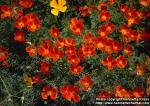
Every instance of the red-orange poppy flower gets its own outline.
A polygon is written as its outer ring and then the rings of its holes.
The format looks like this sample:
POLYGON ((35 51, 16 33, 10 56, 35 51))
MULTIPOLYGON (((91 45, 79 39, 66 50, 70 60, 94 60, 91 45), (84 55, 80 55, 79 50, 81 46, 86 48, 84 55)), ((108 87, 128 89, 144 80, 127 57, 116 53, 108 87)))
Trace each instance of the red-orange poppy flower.
POLYGON ((59 36, 59 32, 60 32, 58 28, 56 27, 52 27, 50 30, 50 36, 54 37, 58 37, 59 36))
POLYGON ((121 26, 119 29, 119 32, 124 36, 128 36, 129 28, 127 25, 123 25, 125 26, 121 26))
POLYGON ((8 59, 8 54, 9 54, 7 50, 5 48, 1 47, 0 48, 0 62, 3 62, 8 59))
POLYGON ((120 55, 120 56, 116 58, 117 66, 120 68, 125 68, 128 62, 126 58, 122 55, 120 55))
POLYGON ((19 42, 25 42, 25 33, 17 30, 16 32, 15 30, 14 36, 14 40, 15 40, 19 42))
POLYGON ((39 49, 38 47, 38 54, 46 58, 49 58, 50 50, 51 52, 53 48, 52 47, 52 41, 48 39, 44 40, 41 42, 39 49))
POLYGON ((78 65, 80 62, 80 58, 79 57, 75 55, 70 55, 72 56, 68 56, 68 62, 72 64, 73 65, 78 65))
POLYGON ((104 26, 99 29, 98 30, 98 34, 102 37, 107 37, 109 33, 106 31, 106 27, 104 26))
POLYGON ((140 98, 144 97, 144 89, 141 87, 137 87, 132 90, 131 91, 132 95, 136 98, 140 98))
POLYGON ((80 100, 80 96, 78 95, 80 91, 80 88, 78 86, 72 85, 64 85, 66 86, 62 86, 61 85, 60 92, 62 95, 62 97, 69 101, 73 100, 75 103, 79 102, 80 100))
POLYGON ((87 57, 90 56, 94 56, 95 54, 95 49, 94 45, 88 44, 84 44, 82 47, 82 51, 83 55, 87 57))
POLYGON ((75 47, 68 47, 67 49, 66 47, 65 54, 68 56, 76 55, 76 51, 75 47))
POLYGON ((25 8, 30 8, 33 4, 32 0, 20 0, 19 4, 25 8))
POLYGON ((54 62, 56 62, 61 58, 65 55, 64 54, 62 50, 61 52, 58 48, 52 48, 54 49, 50 50, 49 54, 49 58, 52 58, 54 62))
POLYGON ((4 5, 0 5, 0 19, 3 18, 1 19, 6 18, 11 18, 13 16, 12 9, 10 6, 4 5))
POLYGON ((33 78, 34 85, 35 84, 39 84, 41 81, 41 76, 37 74, 35 74, 33 78))
POLYGON ((104 11, 102 10, 106 11, 107 9, 107 3, 106 2, 102 2, 98 5, 97 9, 100 11, 104 11))
POLYGON ((79 81, 83 88, 83 91, 87 91, 90 90, 91 86, 95 85, 94 84, 94 82, 93 82, 88 74, 86 74, 86 75, 82 77, 79 81))
POLYGON ((30 57, 34 57, 36 55, 37 51, 35 45, 31 45, 27 47, 26 48, 26 52, 28 52, 30 57))
POLYGON ((124 49, 124 54, 128 56, 131 56, 133 52, 133 49, 131 45, 127 44, 124 49))
POLYGON ((39 19, 35 19, 34 21, 29 23, 27 27, 28 30, 32 32, 34 32, 40 29, 40 20, 39 19))
POLYGON ((21 29, 27 26, 27 18, 24 16, 19 17, 16 21, 16 25, 15 25, 17 29, 21 29))
POLYGON ((101 50, 102 51, 106 50, 105 49, 105 39, 102 37, 97 37, 95 41, 96 42, 95 45, 96 48, 101 50))
POLYGON ((70 30, 72 30, 75 35, 80 35, 83 31, 84 25, 82 21, 82 20, 75 18, 73 18, 71 19, 70 30))
POLYGON ((128 9, 127 5, 123 4, 121 4, 119 10, 124 13, 127 11, 128 11, 128 9))
POLYGON ((53 87, 52 89, 47 85, 45 86, 44 86, 42 90, 41 97, 43 100, 47 100, 49 96, 52 100, 56 100, 58 95, 58 91, 57 87, 53 87))
POLYGON ((115 28, 115 25, 113 23, 109 22, 103 26, 107 27, 106 28, 106 31, 109 33, 113 32, 115 28))
POLYGON ((79 75, 83 70, 83 69, 84 68, 79 65, 71 65, 70 69, 71 73, 75 75, 79 75))
POLYGON ((43 74, 48 75, 51 71, 51 65, 43 61, 40 63, 40 69, 43 74))
POLYGON ((131 30, 130 28, 129 33, 129 35, 128 36, 131 41, 137 41, 138 37, 138 32, 135 30, 131 30))
POLYGON ((82 41, 84 43, 94 44, 95 42, 95 37, 90 33, 88 33, 84 35, 82 41))
POLYGON ((57 38, 56 47, 61 48, 63 48, 65 46, 64 41, 64 39, 60 37, 57 38))
POLYGON ((114 53, 116 53, 120 52, 122 48, 122 44, 117 40, 114 40, 113 43, 113 49, 114 53))
POLYGON ((102 98, 110 98, 110 94, 106 91, 100 91, 97 97, 101 99, 102 98))
POLYGON ((101 11, 99 16, 99 20, 103 22, 103 21, 107 21, 110 20, 110 12, 108 11, 101 11))
POLYGON ((108 54, 112 54, 113 52, 113 40, 111 38, 107 38, 106 40, 105 38, 105 46, 104 51, 108 53, 108 54))
POLYGON ((111 55, 107 56, 103 61, 102 59, 102 65, 106 66, 110 72, 113 68, 117 67, 116 66, 116 63, 115 58, 111 55))
POLYGON ((75 46, 76 43, 74 39, 72 38, 68 37, 64 39, 64 46, 66 47, 70 47, 75 46))
POLYGON ((114 92, 115 97, 120 98, 130 98, 131 96, 131 94, 121 85, 119 85, 115 87, 114 92))
POLYGON ((112 5, 116 3, 118 1, 116 0, 109 0, 109 3, 112 5))
POLYGON ((128 16, 125 17, 128 22, 129 23, 127 23, 130 28, 133 24, 139 24, 140 22, 140 20, 136 18, 128 16))
POLYGON ((56 100, 58 96, 58 91, 57 87, 53 87, 50 91, 49 93, 50 97, 52 100, 56 100))
POLYGON ((150 5, 150 1, 148 0, 140 0, 139 2, 141 5, 146 7, 150 5))

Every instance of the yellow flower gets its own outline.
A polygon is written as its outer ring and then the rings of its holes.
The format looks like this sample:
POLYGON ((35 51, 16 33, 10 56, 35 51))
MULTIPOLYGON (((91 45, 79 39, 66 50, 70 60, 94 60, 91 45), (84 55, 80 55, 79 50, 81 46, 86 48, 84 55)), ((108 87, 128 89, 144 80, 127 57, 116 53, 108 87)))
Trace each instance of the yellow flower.
POLYGON ((32 87, 32 78, 30 78, 26 73, 25 75, 24 73, 23 78, 26 83, 27 87, 32 87))
POLYGON ((66 4, 66 0, 51 0, 50 3, 50 7, 54 8, 51 10, 51 13, 56 16, 58 16, 59 12, 65 12, 67 8, 66 4))

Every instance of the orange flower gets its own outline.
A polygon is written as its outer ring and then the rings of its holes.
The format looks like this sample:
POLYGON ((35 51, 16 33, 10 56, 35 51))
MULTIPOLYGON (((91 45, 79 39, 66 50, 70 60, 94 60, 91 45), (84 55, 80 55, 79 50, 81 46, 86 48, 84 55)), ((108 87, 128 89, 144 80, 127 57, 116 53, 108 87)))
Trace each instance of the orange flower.
POLYGON ((150 1, 148 0, 140 0, 139 2, 141 5, 146 7, 150 5, 150 1))
POLYGON ((105 39, 102 37, 97 37, 96 40, 95 46, 96 48, 101 50, 102 51, 106 50, 105 49, 105 39))
POLYGON ((14 40, 15 40, 19 42, 25 42, 25 33, 17 30, 16 32, 15 30, 14 36, 14 40))
POLYGON ((122 44, 117 40, 114 40, 113 43, 113 51, 116 53, 120 52, 122 48, 122 44))
POLYGON ((13 16, 12 9, 10 6, 4 5, 0 5, 0 19, 3 18, 1 19, 6 18, 11 18, 13 16))
POLYGON ((88 44, 84 44, 82 47, 82 51, 83 55, 87 57, 90 56, 94 56, 95 54, 95 49, 94 45, 88 44))
POLYGON ((49 93, 50 97, 52 100, 56 100, 58 95, 58 91, 57 87, 53 87, 50 91, 49 93))
POLYGON ((40 29, 40 20, 35 13, 29 13, 25 15, 25 16, 27 20, 27 29, 32 32, 34 32, 40 29))
POLYGON ((113 32, 115 28, 115 25, 113 23, 109 22, 103 26, 106 27, 106 30, 109 34, 113 32))
POLYGON ((68 56, 76 55, 76 51, 75 47, 68 47, 67 49, 66 47, 65 54, 68 56))
POLYGON ((72 30, 75 35, 80 35, 83 31, 84 26, 82 20, 80 20, 76 18, 73 18, 71 19, 70 30, 72 30))
POLYGON ((79 82, 83 87, 83 91, 87 91, 91 89, 89 88, 94 85, 94 82, 93 82, 88 74, 86 74, 86 75, 82 77, 79 81, 79 82))
POLYGON ((98 30, 98 34, 102 36, 100 37, 107 37, 108 33, 109 34, 106 30, 106 27, 104 26, 99 29, 98 30))
POLYGON ((114 90, 115 97, 120 98, 130 98, 131 96, 131 95, 122 85, 118 85, 114 90))
POLYGON ((124 13, 128 11, 128 9, 127 5, 123 4, 121 4, 119 10, 124 13))
POLYGON ((53 48, 52 47, 52 41, 48 39, 44 40, 41 42, 39 49, 38 47, 38 54, 46 58, 49 58, 50 52, 50 50, 51 52, 53 48))
POLYGON ((113 23, 109 22, 108 23, 101 27, 98 31, 98 32, 102 37, 106 37, 111 33, 112 33, 115 28, 115 25, 113 23))
POLYGON ((31 45, 27 47, 26 48, 26 52, 28 52, 30 57, 34 57, 36 55, 37 51, 35 45, 31 45))
POLYGON ((123 36, 127 36, 129 31, 129 27, 127 25, 123 25, 125 26, 121 26, 119 29, 119 31, 123 36))
POLYGON ((61 52, 58 48, 52 48, 54 49, 50 50, 49 54, 50 52, 49 57, 50 58, 52 58, 54 62, 56 62, 61 58, 62 58, 64 54, 62 50, 61 52))
POLYGON ((58 95, 58 91, 57 87, 53 87, 52 89, 47 85, 45 86, 44 86, 42 90, 41 97, 43 100, 47 100, 49 96, 51 96, 49 97, 53 100, 56 100, 58 95))
POLYGON ((131 30, 130 28, 129 33, 129 35, 128 36, 131 41, 137 41, 138 37, 138 32, 135 30, 131 30))
POLYGON ((64 43, 65 47, 70 47, 75 46, 75 42, 76 43, 74 39, 69 37, 68 37, 64 39, 64 43))
POLYGON ((109 0, 110 4, 112 5, 116 3, 118 1, 116 0, 109 0))
POLYGON ((44 92, 41 93, 41 97, 43 100, 47 100, 49 95, 50 89, 51 88, 47 85, 48 86, 44 86, 42 90, 44 92))
POLYGON ((132 95, 136 98, 140 98, 144 97, 144 89, 141 87, 137 87, 135 88, 131 91, 132 95))
POLYGON ((32 0, 20 0, 19 4, 25 8, 30 8, 31 7, 33 3, 32 0))
POLYGON ((125 57, 121 55, 120 56, 116 58, 117 66, 120 68, 125 68, 128 62, 127 61, 125 57))
POLYGON ((43 74, 48 75, 51 71, 51 65, 43 61, 42 61, 40 65, 42 67, 40 69, 43 74))
POLYGON ((144 75, 147 69, 146 65, 144 64, 140 65, 137 65, 136 69, 135 70, 137 75, 140 76, 144 75))
POLYGON ((26 27, 27 23, 27 18, 24 16, 19 17, 16 21, 16 25, 15 25, 17 29, 21 29, 25 27, 26 27))
POLYGON ((80 58, 79 57, 75 55, 70 55, 72 56, 68 56, 68 62, 72 64, 73 65, 78 65, 80 62, 80 58))
POLYGON ((56 47, 61 48, 63 48, 65 46, 64 41, 65 40, 61 38, 59 37, 57 38, 56 47))
POLYGON ((79 65, 75 66, 77 65, 71 65, 70 69, 71 73, 75 75, 79 75, 83 70, 83 69, 84 68, 79 65))
POLYGON ((82 41, 84 43, 94 44, 95 42, 95 37, 90 33, 88 33, 84 35, 82 41))
POLYGON ((103 22, 103 21, 107 21, 110 20, 110 12, 108 11, 101 11, 99 16, 99 20, 103 22))
POLYGON ((41 76, 36 74, 35 76, 34 74, 33 80, 34 84, 39 84, 41 81, 41 76))
POLYGON ((37 19, 32 22, 28 24, 27 29, 32 32, 34 32, 40 29, 40 21, 41 20, 37 19))
POLYGON ((100 93, 99 91, 98 98, 102 99, 100 98, 110 98, 110 94, 106 91, 101 91, 100 93))
POLYGON ((111 55, 107 56, 103 61, 102 59, 102 65, 106 66, 110 72, 113 68, 117 67, 116 66, 116 63, 115 58, 111 55))
POLYGON ((59 29, 56 27, 52 27, 50 30, 50 36, 54 37, 58 37, 59 35, 59 29))
POLYGON ((60 89, 60 93, 62 94, 63 98, 64 98, 69 101, 71 101, 73 99, 74 102, 76 103, 80 101, 80 96, 78 95, 80 91, 80 88, 78 86, 72 85, 64 85, 66 86, 62 86, 60 89))
POLYGON ((127 44, 124 49, 124 54, 128 56, 131 56, 133 51, 132 46, 128 44, 127 44))
POLYGON ((105 39, 105 47, 104 51, 108 53, 108 54, 112 54, 113 52, 113 40, 109 38, 105 39))
POLYGON ((107 10, 107 6, 106 2, 102 2, 98 5, 97 9, 100 11, 106 10, 105 11, 107 10))
POLYGON ((1 47, 0 48, 0 62, 3 62, 8 59, 8 52, 5 48, 1 47))

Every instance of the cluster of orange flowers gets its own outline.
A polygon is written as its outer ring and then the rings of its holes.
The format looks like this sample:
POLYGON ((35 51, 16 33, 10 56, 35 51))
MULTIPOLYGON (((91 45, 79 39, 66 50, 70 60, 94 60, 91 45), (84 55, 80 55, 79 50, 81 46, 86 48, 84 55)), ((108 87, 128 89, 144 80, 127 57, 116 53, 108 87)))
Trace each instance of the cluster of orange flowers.
MULTIPOLYGON (((114 96, 117 98, 139 98, 144 97, 144 89, 141 87, 137 87, 131 90, 127 90, 121 85, 119 85, 115 87, 114 92, 114 96)), ((108 92, 104 90, 103 90, 101 91, 100 91, 97 97, 100 98, 105 98, 103 99, 109 98, 113 95, 108 92)))
MULTIPOLYGON (((133 54, 133 50, 132 45, 128 44, 132 41, 134 42, 138 42, 141 40, 146 40, 150 38, 149 33, 144 30, 138 31, 132 28, 133 24, 139 25, 141 20, 142 20, 146 17, 149 17, 149 13, 145 13, 144 11, 135 9, 127 6, 128 5, 123 4, 120 6, 119 11, 124 14, 126 21, 127 19, 127 24, 119 27, 118 31, 121 35, 123 42, 109 36, 113 32, 117 29, 114 23, 110 21, 111 17, 111 13, 108 9, 108 4, 114 5, 117 0, 109 0, 109 2, 100 2, 97 7, 93 5, 84 6, 78 7, 80 12, 82 17, 88 17, 96 8, 99 12, 99 21, 106 23, 97 31, 98 35, 96 36, 89 32, 83 35, 82 35, 85 27, 84 22, 81 18, 76 17, 69 19, 69 28, 76 37, 82 36, 81 44, 76 48, 78 42, 72 37, 66 37, 60 36, 61 30, 55 26, 51 27, 49 31, 49 34, 52 39, 45 39, 41 41, 39 46, 32 44, 25 48, 31 58, 37 55, 37 54, 44 58, 54 60, 52 61, 57 62, 64 57, 67 57, 67 62, 70 64, 69 69, 72 74, 76 76, 80 74, 84 71, 84 67, 80 64, 82 60, 86 59, 88 57, 95 56, 99 50, 101 54, 102 52, 107 54, 100 63, 110 71, 112 71, 116 67, 123 69, 128 65, 128 57, 133 54), (116 57, 113 55, 115 54, 119 55, 116 57)), ((16 20, 15 26, 17 29, 14 33, 14 40, 20 42, 26 42, 25 33, 23 30, 23 28, 27 27, 28 31, 33 32, 40 30, 40 20, 36 13, 28 13, 24 15, 21 10, 17 11, 18 16, 16 20)), ((79 95, 80 91, 80 87, 75 85, 65 85, 60 87, 60 92, 63 98, 69 101, 73 100, 76 103, 80 101, 80 97, 79 95)), ((126 90, 122 85, 119 85, 115 88, 114 93, 115 97, 121 97, 119 98, 130 97, 144 97, 144 92, 143 88, 138 87, 130 91, 126 90)), ((57 99, 59 91, 57 87, 52 88, 47 85, 43 87, 41 94, 41 98, 46 101, 49 97, 53 100, 57 99)), ((81 86, 83 91, 90 91, 90 90, 94 84, 94 82, 90 76, 90 74, 86 74, 80 78, 78 82, 81 86)), ((0 11, 3 14, 0 14, 0 18, 12 18, 14 15, 12 7, 3 5, 5 6, 0 6, 0 11)), ((40 66, 40 70, 43 74, 47 76, 51 73, 52 69, 52 65, 45 61, 41 61, 40 66)), ((27 9, 33 6, 32 0, 20 0, 19 5, 27 9)), ((5 61, 8 57, 8 51, 3 48, 0 48, 0 62, 5 61)), ((145 65, 138 65, 136 69, 137 75, 142 75, 145 73, 146 69, 145 65)), ((111 95, 106 91, 101 91, 98 95, 99 98, 109 98, 111 95)), ((33 78, 34 84, 39 84, 42 80, 40 75, 36 74, 33 78)), ((140 0, 140 4, 144 6, 148 6, 150 4, 149 0, 140 0)), ((72 9, 76 11, 78 8, 76 5, 72 9)))

